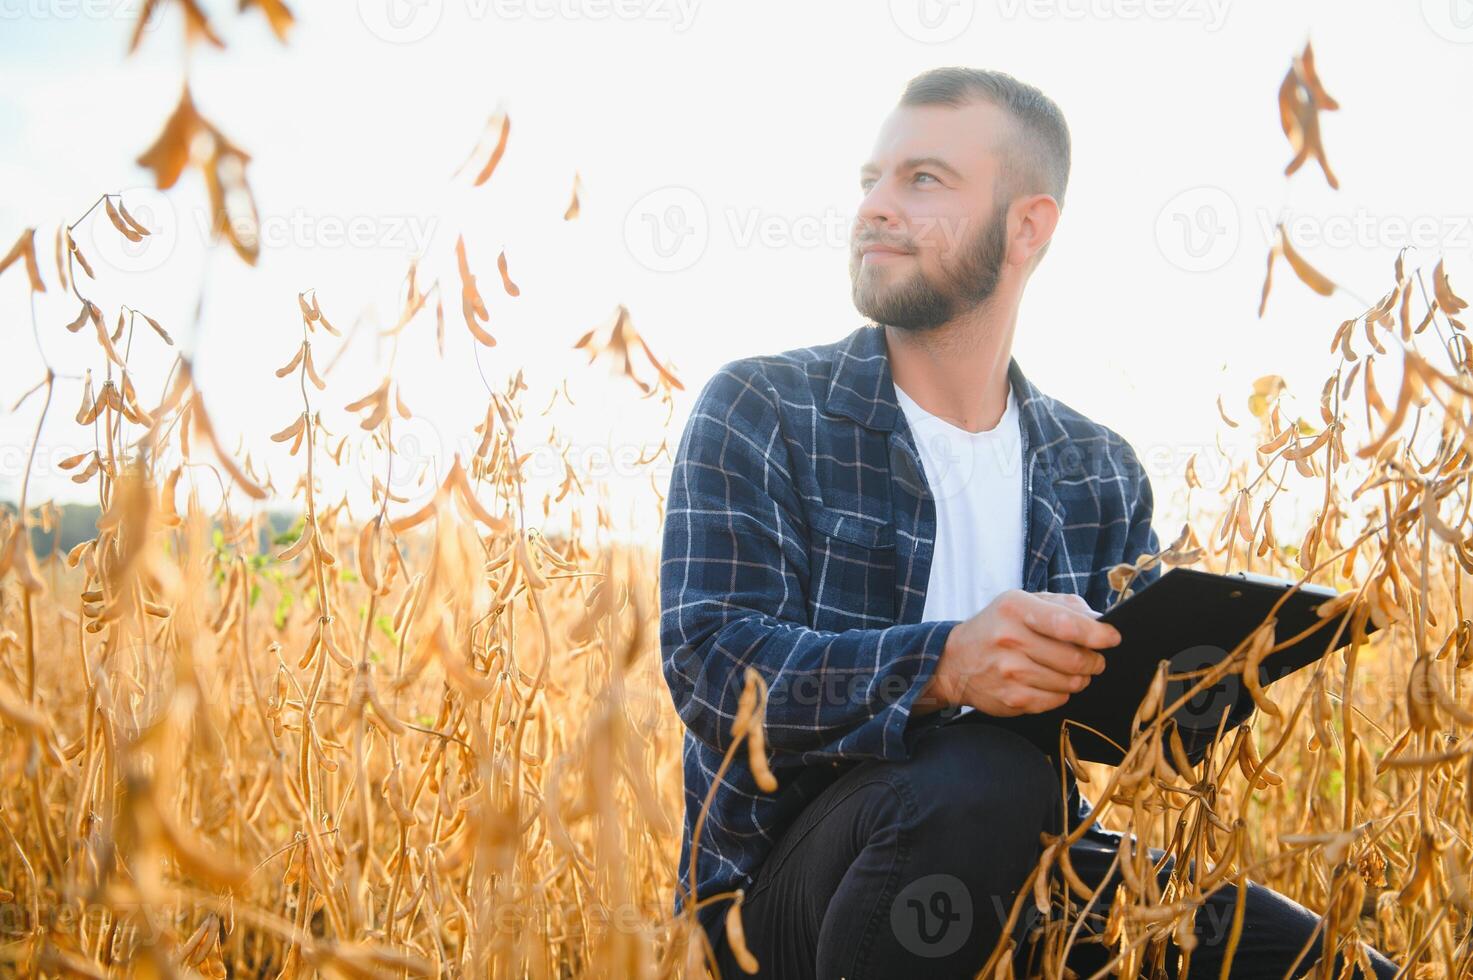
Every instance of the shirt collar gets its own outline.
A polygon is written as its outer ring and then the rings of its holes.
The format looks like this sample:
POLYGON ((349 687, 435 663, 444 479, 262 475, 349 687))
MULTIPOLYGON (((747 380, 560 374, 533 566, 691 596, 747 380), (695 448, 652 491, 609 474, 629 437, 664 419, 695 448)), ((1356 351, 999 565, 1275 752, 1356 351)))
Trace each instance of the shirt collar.
MULTIPOLYGON (((897 428, 902 417, 891 372, 883 328, 865 324, 837 344, 836 357, 828 388, 826 404, 829 412, 848 418, 870 429, 889 432, 897 428)), ((1050 399, 1035 387, 1022 371, 1015 357, 1010 356, 1008 373, 1022 426, 1030 446, 1041 449, 1057 443, 1060 426, 1050 407, 1050 399)))

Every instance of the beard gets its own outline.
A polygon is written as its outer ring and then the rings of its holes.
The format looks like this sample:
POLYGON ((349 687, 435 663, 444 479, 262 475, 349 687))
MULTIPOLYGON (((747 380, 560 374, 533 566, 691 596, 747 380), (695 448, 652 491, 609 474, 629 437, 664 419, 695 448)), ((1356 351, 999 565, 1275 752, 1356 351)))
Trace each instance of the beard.
POLYGON ((862 253, 851 250, 850 269, 853 302, 860 313, 878 324, 912 332, 933 330, 984 303, 996 291, 1006 253, 1007 207, 1003 206, 995 211, 989 223, 961 249, 958 262, 952 267, 944 267, 940 282, 932 282, 918 267, 902 282, 884 283, 885 272, 879 267, 864 268, 862 253))

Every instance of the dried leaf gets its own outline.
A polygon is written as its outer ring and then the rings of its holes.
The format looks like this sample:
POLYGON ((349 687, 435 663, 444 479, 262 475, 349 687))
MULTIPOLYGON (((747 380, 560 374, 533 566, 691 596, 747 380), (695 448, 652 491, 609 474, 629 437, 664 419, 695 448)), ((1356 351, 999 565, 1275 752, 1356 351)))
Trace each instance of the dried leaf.
POLYGON ((190 415, 195 433, 204 437, 213 450, 217 459, 231 477, 250 498, 263 501, 267 496, 266 490, 247 476, 220 444, 204 406, 202 397, 197 391, 191 402, 190 415))
POLYGON ((132 54, 138 47, 149 20, 158 7, 159 0, 143 0, 139 16, 135 23, 128 47, 128 53, 132 54))
POLYGON ((477 321, 489 321, 489 315, 477 286, 475 277, 470 271, 464 243, 463 236, 457 236, 456 255, 462 282, 462 301, 464 318, 468 328, 475 339, 486 346, 496 346, 496 340, 477 321))
POLYGON ((241 0, 239 8, 243 11, 253 7, 259 8, 266 17, 271 29, 279 41, 284 44, 288 41, 288 32, 295 22, 294 16, 288 7, 280 0, 241 0))
POLYGON ((1330 296, 1335 290, 1334 283, 1311 266, 1294 248, 1284 228, 1279 225, 1279 239, 1283 254, 1298 277, 1313 290, 1321 295, 1330 296))
POLYGON ((146 314, 140 313, 148 324, 166 344, 172 347, 174 343, 171 337, 154 318, 146 314))
POLYGON ((498 270, 500 274, 505 291, 512 297, 516 297, 520 295, 519 287, 513 282, 509 276, 506 256, 504 250, 499 255, 497 260, 498 270))
POLYGON ((1273 269, 1276 258, 1282 251, 1281 244, 1282 236, 1277 236, 1269 251, 1258 313, 1259 319, 1263 316, 1271 288, 1273 269))
POLYGON ((106 214, 116 229, 128 240, 132 242, 140 242, 143 236, 125 221, 113 203, 110 197, 104 196, 103 200, 106 214))
POLYGON ((187 85, 183 90, 178 103, 152 146, 136 159, 139 165, 154 171, 156 186, 162 190, 174 186, 189 160, 191 143, 196 133, 209 126, 196 110, 187 85))
POLYGON ((46 287, 41 278, 35 252, 34 236, 35 232, 34 228, 29 228, 24 231, 10 250, 0 262, 0 275, 18 259, 23 259, 32 291, 37 292, 46 292, 46 287))
POLYGON ((1467 307, 1467 303, 1456 295, 1452 290, 1444 269, 1444 261, 1440 259, 1435 267, 1432 275, 1434 292, 1437 306, 1441 309, 1450 317, 1457 314, 1467 307))
POLYGON ((203 11, 198 4, 198 0, 176 0, 181 6, 185 15, 186 43, 193 44, 202 40, 222 50, 225 45, 213 29, 203 11))
POLYGON ((67 243, 72 255, 76 260, 88 277, 95 280, 95 276, 91 267, 84 255, 78 247, 68 231, 66 235, 67 243))
POLYGON ((120 196, 117 203, 117 209, 120 216, 125 223, 141 236, 148 236, 151 232, 129 213, 124 204, 123 200, 120 196))
POLYGON ((581 182, 579 176, 575 171, 572 194, 571 200, 563 216, 564 221, 576 219, 580 213, 580 200, 579 191, 581 182))
POLYGON ((224 235, 240 258, 251 266, 255 264, 260 254, 260 227, 253 194, 246 179, 245 170, 250 158, 247 154, 231 145, 216 133, 211 152, 204 164, 203 169, 213 217, 212 228, 216 235, 224 235))
POLYGON ((488 123, 488 130, 499 129, 499 135, 495 146, 489 159, 474 181, 472 186, 481 186, 490 178, 504 154, 509 134, 509 115, 503 112, 498 112, 488 123))
POLYGON ((1299 62, 1302 78, 1311 95, 1314 105, 1319 109, 1329 111, 1338 110, 1341 106, 1324 89, 1317 75, 1311 44, 1307 41, 1299 62))

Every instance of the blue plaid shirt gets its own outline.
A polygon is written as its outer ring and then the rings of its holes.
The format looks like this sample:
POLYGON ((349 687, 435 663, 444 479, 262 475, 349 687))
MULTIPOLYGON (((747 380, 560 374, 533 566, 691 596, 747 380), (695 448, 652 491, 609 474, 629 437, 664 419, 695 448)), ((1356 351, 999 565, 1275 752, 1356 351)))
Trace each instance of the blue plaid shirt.
MULTIPOLYGON (((697 897, 750 886, 760 865, 804 805, 849 765, 865 759, 905 760, 915 732, 945 719, 940 712, 911 718, 910 705, 931 677, 954 622, 921 621, 936 533, 936 512, 912 433, 897 402, 883 330, 865 325, 838 343, 731 362, 718 371, 699 395, 676 454, 667 505, 660 572, 662 670, 684 725, 685 829, 675 907, 678 915, 690 887, 691 833, 727 749, 747 666, 757 669, 769 687, 765 731, 776 793, 758 789, 742 746, 718 786, 702 829, 696 871, 697 897)), ((1024 466, 1024 590, 1078 594, 1099 611, 1115 600, 1106 576, 1111 566, 1157 550, 1151 485, 1133 449, 1120 435, 1034 388, 1012 358, 1007 371, 1019 408, 1024 466)), ((726 902, 703 906, 698 915, 713 943, 720 941, 726 902)), ((1080 821, 1093 809, 1070 779, 1070 807, 1080 821)), ((1159 567, 1139 577, 1138 588, 1159 575, 1159 567)))

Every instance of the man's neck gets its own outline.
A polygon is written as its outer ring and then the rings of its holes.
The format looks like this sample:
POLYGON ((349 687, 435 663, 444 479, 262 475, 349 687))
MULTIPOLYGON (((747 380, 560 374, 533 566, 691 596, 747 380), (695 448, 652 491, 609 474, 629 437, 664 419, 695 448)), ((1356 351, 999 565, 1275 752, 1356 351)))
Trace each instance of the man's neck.
POLYGON ((914 332, 884 327, 894 383, 924 410, 972 433, 995 428, 1005 411, 1010 385, 1008 371, 1016 314, 1014 309, 1004 317, 983 308, 930 331, 914 332))

